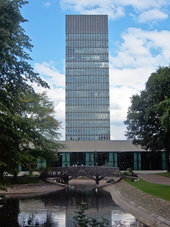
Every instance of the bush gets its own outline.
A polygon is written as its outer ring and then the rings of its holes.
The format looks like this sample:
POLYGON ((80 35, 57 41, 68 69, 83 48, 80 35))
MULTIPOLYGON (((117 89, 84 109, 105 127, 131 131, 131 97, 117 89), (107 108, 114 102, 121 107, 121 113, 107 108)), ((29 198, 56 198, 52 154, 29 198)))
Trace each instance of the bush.
POLYGON ((87 207, 87 202, 82 202, 78 207, 78 211, 76 211, 77 215, 73 217, 75 221, 75 227, 91 227, 89 226, 94 227, 94 226, 97 227, 105 227, 109 225, 109 224, 108 220, 101 217, 101 220, 95 219, 97 218, 87 217, 87 214, 85 214, 85 210, 89 209, 87 207))
POLYGON ((128 172, 123 172, 123 175, 128 176, 129 175, 128 172))
POLYGON ((132 169, 133 168, 127 168, 127 171, 130 176, 133 172, 132 169))

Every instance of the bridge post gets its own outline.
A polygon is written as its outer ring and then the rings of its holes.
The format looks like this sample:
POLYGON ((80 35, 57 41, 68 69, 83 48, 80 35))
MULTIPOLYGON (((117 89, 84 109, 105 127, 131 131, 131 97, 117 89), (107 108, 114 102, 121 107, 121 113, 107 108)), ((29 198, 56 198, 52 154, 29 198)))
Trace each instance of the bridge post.
POLYGON ((65 187, 68 187, 68 171, 67 167, 68 167, 67 163, 65 163, 65 168, 66 168, 64 181, 65 187))
POLYGON ((98 163, 96 163, 96 185, 100 184, 99 183, 98 168, 98 163))
POLYGON ((99 182, 99 176, 96 176, 96 183, 98 186, 99 182))
POLYGON ((66 187, 68 187, 68 177, 64 179, 65 188, 66 187))

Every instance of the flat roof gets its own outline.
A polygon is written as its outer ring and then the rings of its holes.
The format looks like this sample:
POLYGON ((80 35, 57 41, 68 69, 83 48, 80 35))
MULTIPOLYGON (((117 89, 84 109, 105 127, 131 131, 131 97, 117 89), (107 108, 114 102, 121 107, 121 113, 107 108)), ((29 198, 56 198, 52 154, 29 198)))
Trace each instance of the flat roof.
POLYGON ((108 141, 56 141, 63 144, 64 145, 66 145, 66 147, 62 152, 102 152, 145 152, 147 151, 143 149, 142 150, 140 146, 133 145, 131 140, 112 140, 108 141))

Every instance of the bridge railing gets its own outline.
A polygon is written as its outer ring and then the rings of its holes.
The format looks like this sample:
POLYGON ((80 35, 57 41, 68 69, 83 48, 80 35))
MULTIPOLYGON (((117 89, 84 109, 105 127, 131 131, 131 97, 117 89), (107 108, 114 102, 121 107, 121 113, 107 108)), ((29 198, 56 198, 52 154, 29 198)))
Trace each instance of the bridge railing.
POLYGON ((118 167, 112 167, 94 166, 73 166, 67 167, 67 166, 65 167, 54 167, 50 170, 45 170, 41 175, 43 178, 52 177, 68 178, 68 180, 73 178, 77 178, 79 176, 84 176, 88 177, 92 179, 97 176, 98 177, 102 178, 107 177, 124 177, 124 176, 121 172, 118 167))

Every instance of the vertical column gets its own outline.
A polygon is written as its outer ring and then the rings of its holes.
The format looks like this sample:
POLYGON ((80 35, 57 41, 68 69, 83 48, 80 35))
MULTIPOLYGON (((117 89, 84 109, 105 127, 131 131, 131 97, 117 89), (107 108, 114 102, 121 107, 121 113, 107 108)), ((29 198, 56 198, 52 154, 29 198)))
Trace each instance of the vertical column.
POLYGON ((65 167, 66 158, 66 154, 67 153, 63 152, 62 159, 62 167, 65 167))
POLYGON ((91 166, 94 166, 94 152, 90 152, 89 155, 89 160, 91 164, 91 166))
POLYGON ((141 170, 141 152, 138 152, 138 170, 141 170))
POLYGON ((46 160, 39 158, 37 160, 37 169, 46 168, 46 160))
POLYGON ((164 153, 162 153, 162 170, 167 170, 166 156, 166 154, 164 153))
POLYGON ((109 166, 112 167, 113 167, 113 152, 109 152, 109 166))
POLYGON ((137 163, 138 165, 137 160, 137 152, 134 152, 134 170, 137 170, 137 163))
POLYGON ((90 156, 88 152, 84 155, 86 155, 85 164, 86 166, 90 166, 90 160, 89 157, 90 159, 89 155, 90 156))
POLYGON ((117 152, 114 152, 113 155, 114 159, 112 160, 114 160, 113 165, 113 167, 118 167, 117 158, 117 152))
POLYGON ((22 170, 22 166, 20 164, 18 167, 19 172, 23 171, 22 170))
POLYGON ((37 161, 37 169, 40 169, 41 167, 41 158, 38 158, 37 161))
POLYGON ((67 152, 66 155, 66 161, 68 168, 70 165, 70 152, 67 152))
POLYGON ((46 160, 42 160, 42 167, 45 168, 46 168, 47 165, 46 160))
POLYGON ((68 167, 69 165, 70 167, 70 152, 66 152, 64 153, 63 151, 62 160, 62 167, 65 167, 66 165, 65 166, 66 162, 68 167))

